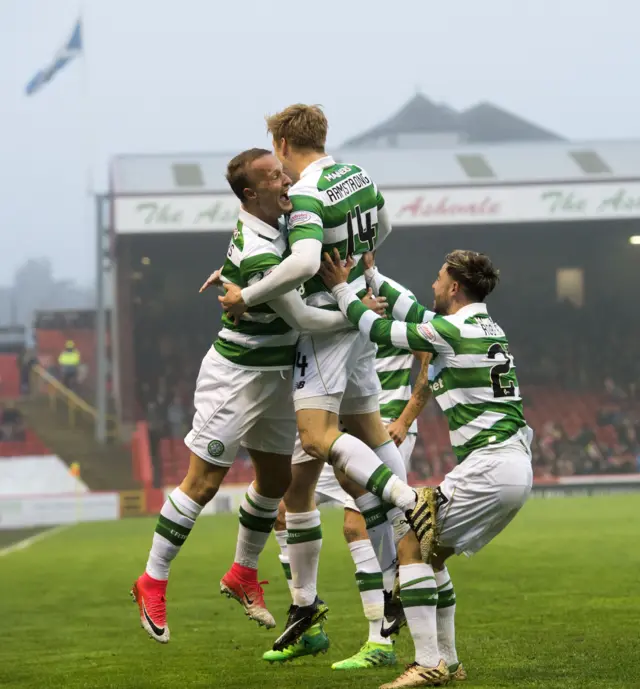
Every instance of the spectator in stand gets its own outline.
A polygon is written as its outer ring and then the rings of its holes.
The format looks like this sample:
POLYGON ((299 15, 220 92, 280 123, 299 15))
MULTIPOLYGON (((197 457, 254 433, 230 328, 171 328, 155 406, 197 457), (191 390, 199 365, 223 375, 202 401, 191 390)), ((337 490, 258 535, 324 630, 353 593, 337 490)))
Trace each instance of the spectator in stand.
POLYGON ((13 442, 26 440, 26 429, 23 417, 19 409, 17 409, 14 403, 10 402, 2 409, 0 420, 0 431, 3 440, 13 442))
POLYGON ((31 349, 23 349, 18 358, 18 363, 20 379, 20 391, 22 395, 28 394, 30 389, 30 381, 31 371, 34 365, 38 363, 35 352, 31 349))
POLYGON ((81 356, 73 341, 70 340, 66 342, 65 347, 58 357, 58 364, 60 372, 60 377, 64 385, 72 390, 77 386, 78 378, 78 374, 81 362, 81 356))
POLYGON ((155 488, 162 488, 162 460, 160 454, 160 442, 162 438, 167 436, 168 429, 166 408, 160 401, 156 400, 148 403, 146 412, 153 472, 153 480, 155 488))

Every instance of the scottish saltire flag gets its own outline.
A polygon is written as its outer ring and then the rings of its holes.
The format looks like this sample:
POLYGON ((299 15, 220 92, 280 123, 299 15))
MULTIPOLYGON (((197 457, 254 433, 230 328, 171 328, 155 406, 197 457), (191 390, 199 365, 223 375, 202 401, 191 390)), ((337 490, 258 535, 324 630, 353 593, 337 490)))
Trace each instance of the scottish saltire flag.
POLYGON ((81 54, 83 48, 81 20, 78 20, 70 37, 66 44, 58 51, 49 65, 36 73, 26 86, 26 95, 33 95, 54 78, 54 76, 75 58, 81 54))

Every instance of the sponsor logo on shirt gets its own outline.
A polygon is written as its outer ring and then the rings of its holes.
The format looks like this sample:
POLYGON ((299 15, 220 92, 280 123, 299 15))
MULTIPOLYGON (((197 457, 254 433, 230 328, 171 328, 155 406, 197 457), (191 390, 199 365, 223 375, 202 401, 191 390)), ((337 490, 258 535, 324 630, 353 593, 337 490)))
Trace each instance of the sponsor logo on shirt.
POLYGON ((292 213, 289 217, 289 229, 293 228, 299 225, 307 224, 313 222, 314 214, 307 211, 297 211, 292 213))
POLYGON ((426 339, 432 342, 436 342, 436 334, 434 328, 429 324, 421 324, 417 326, 418 332, 426 339))
POLYGON ((351 172, 352 168, 348 166, 344 166, 338 170, 328 174, 324 175, 325 180, 329 182, 334 181, 338 179, 347 173, 351 172))

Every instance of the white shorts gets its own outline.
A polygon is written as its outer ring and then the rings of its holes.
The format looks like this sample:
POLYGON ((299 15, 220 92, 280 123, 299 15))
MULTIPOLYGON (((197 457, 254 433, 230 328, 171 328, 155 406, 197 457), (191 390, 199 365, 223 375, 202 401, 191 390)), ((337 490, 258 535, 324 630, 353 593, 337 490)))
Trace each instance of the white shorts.
MULTIPOLYGON (((354 500, 340 485, 335 475, 333 468, 329 465, 325 464, 320 475, 316 486, 315 497, 316 504, 319 505, 329 502, 336 502, 341 504, 346 508, 359 512, 354 500)), ((416 440, 416 435, 408 435, 399 448, 406 466, 408 465, 416 440)), ((296 445, 296 452, 294 452, 294 459, 299 449, 299 443, 297 440, 296 445)), ((307 455, 308 459, 312 459, 307 455)))
MULTIPOLYGON (((332 333, 301 334, 297 346, 296 362, 294 368, 293 397, 296 410, 321 408, 338 414, 342 407, 344 413, 350 413, 348 401, 375 396, 376 401, 381 389, 375 366, 375 345, 358 331, 348 330, 332 333), (315 400, 304 402, 317 397, 328 398, 319 408, 315 400)), ((356 408, 362 407, 357 403, 356 408)))
POLYGON ((282 455, 291 455, 296 437, 296 425, 291 396, 291 371, 257 371, 241 369, 232 366, 212 347, 204 358, 199 373, 194 397, 195 411, 192 429, 185 438, 185 443, 192 452, 205 461, 225 467, 231 466, 241 445, 247 448, 282 455))
POLYGON ((440 485, 440 490, 445 499, 438 509, 439 542, 442 546, 453 548, 456 554, 464 553, 470 555, 484 547, 508 525, 527 500, 531 490, 533 475, 529 445, 522 440, 512 440, 505 445, 477 450, 449 473, 440 485))

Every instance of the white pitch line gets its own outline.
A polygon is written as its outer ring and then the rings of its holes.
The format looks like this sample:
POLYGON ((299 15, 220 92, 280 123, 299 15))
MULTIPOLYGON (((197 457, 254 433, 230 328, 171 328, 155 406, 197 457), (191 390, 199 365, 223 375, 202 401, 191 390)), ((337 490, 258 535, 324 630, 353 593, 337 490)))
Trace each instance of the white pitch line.
POLYGON ((57 534, 67 529, 73 525, 60 525, 20 541, 4 548, 0 549, 0 557, 5 556, 17 551, 23 550, 44 539, 57 534))

